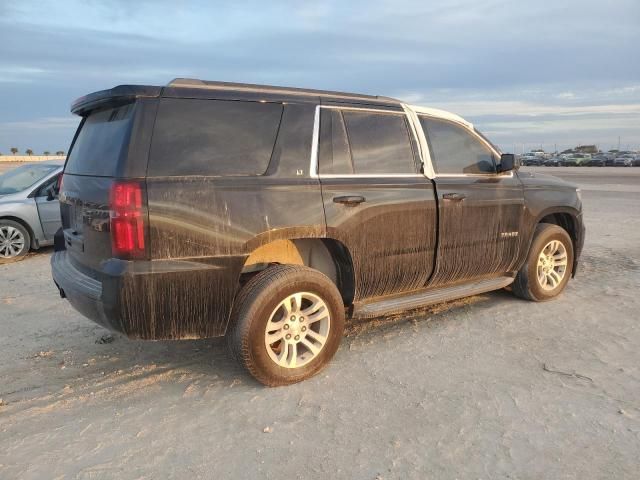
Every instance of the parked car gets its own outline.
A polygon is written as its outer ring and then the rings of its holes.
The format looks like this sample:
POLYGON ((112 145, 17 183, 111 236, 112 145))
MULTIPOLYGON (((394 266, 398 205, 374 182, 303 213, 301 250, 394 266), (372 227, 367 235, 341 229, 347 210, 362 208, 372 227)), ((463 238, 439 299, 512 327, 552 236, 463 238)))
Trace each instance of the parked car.
POLYGON ((565 167, 572 166, 578 166, 578 162, 576 157, 572 156, 564 156, 559 159, 558 164, 560 166, 567 166, 565 167))
POLYGON ((552 157, 544 161, 543 165, 546 166, 555 167, 559 166, 560 159, 557 157, 552 157))
POLYGON ((601 167, 606 165, 607 158, 603 155, 596 155, 582 163, 581 165, 584 166, 597 166, 601 167))
POLYGON ((543 165, 544 161, 544 159, 540 157, 534 156, 526 156, 526 155, 522 157, 522 165, 527 166, 539 166, 543 165))
POLYGON ((517 296, 538 302, 558 296, 575 273, 584 238, 581 199, 576 186, 546 175, 520 172, 512 154, 503 154, 468 122, 456 115, 436 109, 408 106, 391 98, 333 92, 177 79, 166 86, 121 86, 85 96, 74 103, 71 111, 83 117, 68 157, 60 197, 63 226, 57 235, 51 273, 62 297, 80 312, 100 324, 134 338, 153 339, 203 338, 225 335, 233 355, 259 381, 269 386, 296 383, 317 373, 331 360, 342 338, 345 317, 370 318, 511 286, 517 296))
POLYGON ((36 249, 53 243, 54 234, 61 227, 60 212, 60 206, 58 201, 57 184, 63 168, 63 161, 48 161, 35 164, 23 165, 0 175, 0 264, 21 259, 32 249, 36 249))
POLYGON ((544 162, 545 159, 542 153, 531 152, 527 152, 520 156, 520 163, 524 166, 541 166, 544 162))
POLYGON ((633 166, 634 156, 630 154, 626 154, 621 156, 616 157, 614 161, 613 166, 618 166, 629 167, 633 166))
POLYGON ((592 154, 577 153, 571 156, 573 157, 571 158, 575 159, 576 165, 574 166, 585 166, 592 158, 592 154))

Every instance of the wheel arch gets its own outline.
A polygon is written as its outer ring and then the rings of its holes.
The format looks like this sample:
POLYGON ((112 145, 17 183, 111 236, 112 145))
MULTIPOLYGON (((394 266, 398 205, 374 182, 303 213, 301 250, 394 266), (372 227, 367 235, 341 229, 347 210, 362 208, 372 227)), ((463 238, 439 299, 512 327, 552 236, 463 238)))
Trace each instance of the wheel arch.
POLYGON ((547 223, 556 225, 564 229, 569 235, 571 239, 574 252, 574 262, 572 272, 572 278, 576 274, 578 258, 580 253, 582 239, 580 237, 582 233, 580 227, 580 222, 578 218, 580 212, 574 208, 568 207, 551 207, 539 213, 533 225, 528 244, 527 253, 531 247, 536 226, 541 223, 547 223))
POLYGON ((285 264, 300 265, 315 269, 323 273, 335 283, 342 296, 344 303, 348 306, 352 304, 355 293, 355 280, 351 256, 346 246, 337 239, 322 237, 297 236, 293 235, 288 237, 279 237, 266 242, 248 244, 248 255, 241 270, 240 281, 241 285, 250 277, 274 264, 285 264))

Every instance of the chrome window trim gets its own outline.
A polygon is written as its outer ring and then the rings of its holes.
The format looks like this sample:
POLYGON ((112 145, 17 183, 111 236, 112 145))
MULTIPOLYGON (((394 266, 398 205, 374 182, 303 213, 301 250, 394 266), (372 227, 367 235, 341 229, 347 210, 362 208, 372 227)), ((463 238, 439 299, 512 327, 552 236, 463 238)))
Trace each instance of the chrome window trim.
POLYGON ((332 109, 344 111, 363 111, 381 113, 398 115, 405 116, 405 111, 389 110, 364 107, 343 106, 337 105, 318 105, 317 108, 328 109, 332 109))
POLYGON ((477 177, 481 178, 500 177, 511 178, 514 174, 512 170, 508 172, 499 172, 495 173, 477 174, 437 174, 435 178, 458 177, 477 177))
POLYGON ((417 143, 419 148, 419 156, 422 164, 423 172, 423 176, 424 176, 430 179, 435 179, 435 173, 432 162, 429 148, 427 140, 419 121, 417 113, 409 106, 403 103, 402 106, 405 111, 417 143))
POLYGON ((310 161, 309 174, 311 178, 319 178, 318 165, 318 145, 319 139, 320 117, 320 105, 317 105, 315 109, 313 130, 312 137, 312 144, 311 148, 310 161))
POLYGON ((424 175, 417 173, 413 174, 322 174, 319 178, 424 178, 424 175))
POLYGON ((462 127, 489 149, 494 155, 497 160, 502 155, 486 140, 475 131, 472 124, 462 119, 458 120, 455 116, 450 117, 440 116, 431 112, 420 111, 406 104, 402 103, 403 112, 398 111, 361 107, 330 105, 316 105, 315 109, 309 172, 311 178, 414 178, 427 178, 433 180, 438 178, 457 177, 476 177, 480 178, 501 177, 510 178, 514 176, 513 170, 507 173, 503 172, 471 174, 435 173, 426 135, 420 122, 420 116, 428 117, 453 123, 462 127), (388 114, 403 115, 407 120, 409 127, 418 147, 418 155, 423 167, 424 174, 417 173, 401 174, 326 174, 320 175, 318 171, 320 109, 328 109, 358 111, 365 111, 388 114))

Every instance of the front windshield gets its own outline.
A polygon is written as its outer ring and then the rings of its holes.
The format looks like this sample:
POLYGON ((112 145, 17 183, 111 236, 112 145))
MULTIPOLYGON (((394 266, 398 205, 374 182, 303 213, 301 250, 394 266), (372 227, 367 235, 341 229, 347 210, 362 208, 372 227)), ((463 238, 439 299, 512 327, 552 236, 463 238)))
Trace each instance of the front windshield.
POLYGON ((4 195, 16 193, 24 190, 32 186, 45 177, 58 167, 50 164, 42 165, 26 165, 18 167, 1 175, 0 176, 0 195, 4 195))

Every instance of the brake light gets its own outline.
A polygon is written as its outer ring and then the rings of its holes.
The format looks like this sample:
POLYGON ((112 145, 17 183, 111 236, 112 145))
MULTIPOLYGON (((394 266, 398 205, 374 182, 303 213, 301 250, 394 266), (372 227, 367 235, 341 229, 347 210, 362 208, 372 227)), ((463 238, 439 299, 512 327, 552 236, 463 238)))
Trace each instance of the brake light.
POLYGON ((112 244, 112 249, 114 256, 122 258, 139 258, 145 255, 145 231, 143 203, 142 199, 143 193, 141 183, 133 181, 115 181, 112 185, 110 195, 110 221, 112 244))

